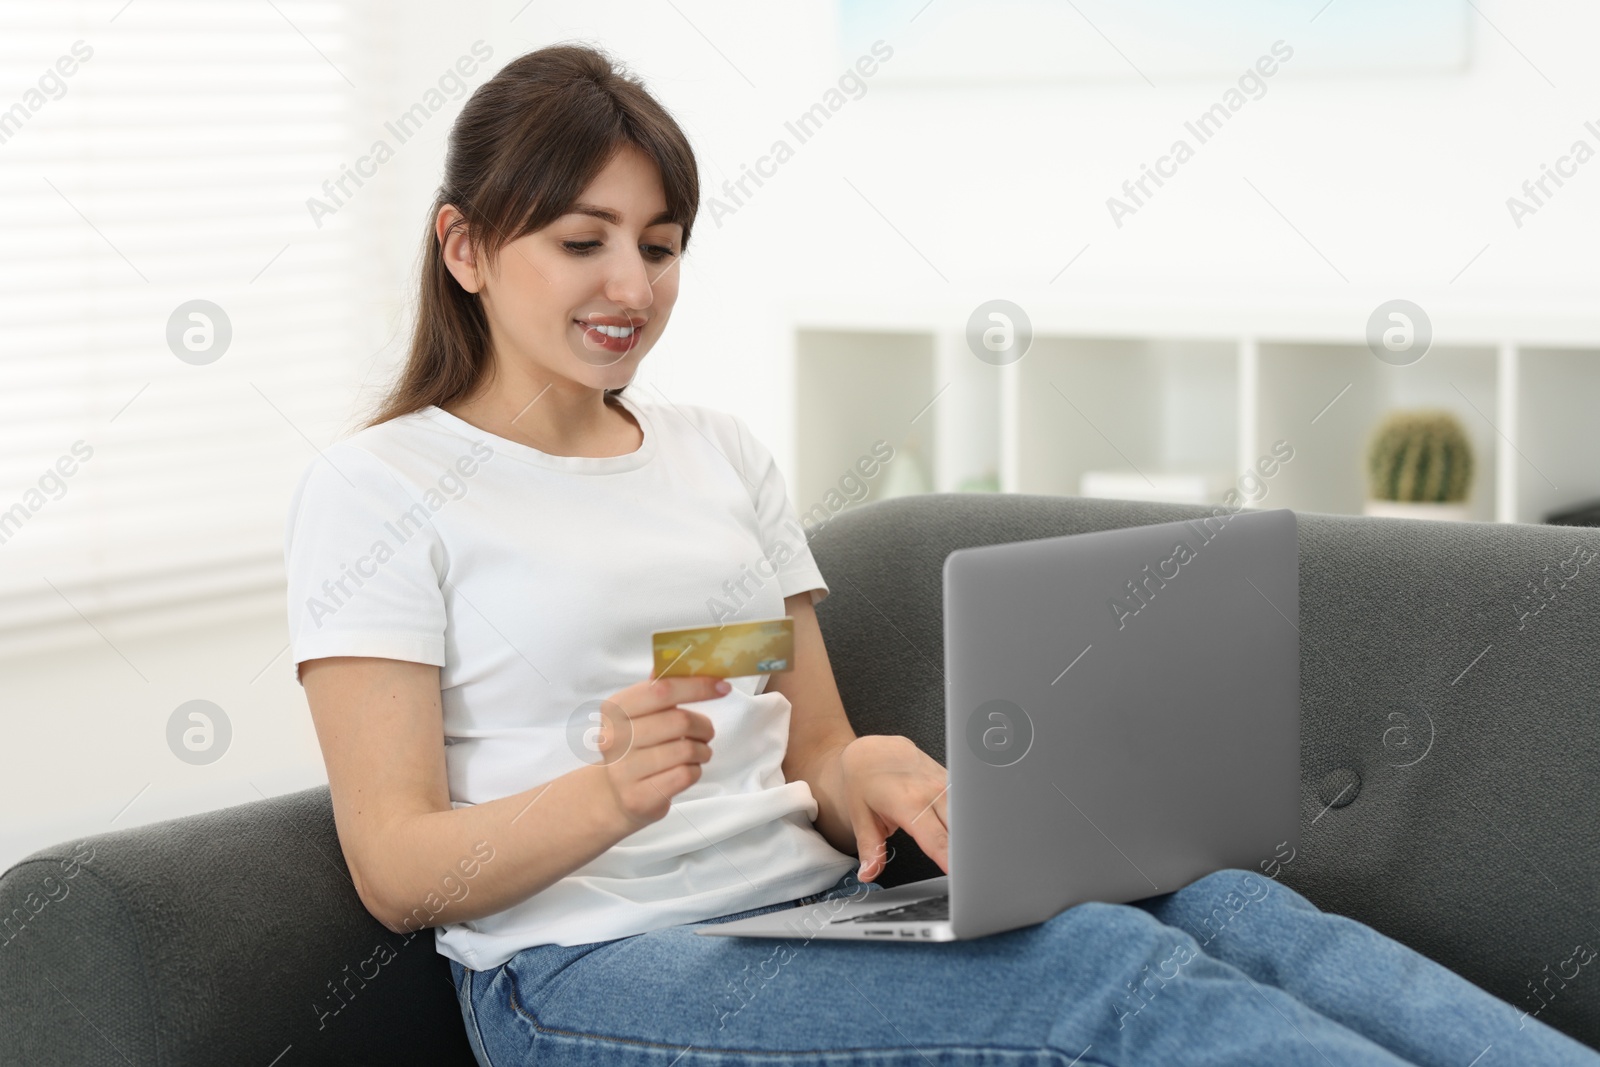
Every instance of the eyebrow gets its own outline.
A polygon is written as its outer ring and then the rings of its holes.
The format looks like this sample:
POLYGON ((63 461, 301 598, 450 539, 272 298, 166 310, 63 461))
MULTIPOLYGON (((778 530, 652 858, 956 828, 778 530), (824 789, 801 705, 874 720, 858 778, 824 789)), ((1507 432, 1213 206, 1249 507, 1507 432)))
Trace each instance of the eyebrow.
MULTIPOLYGON (((621 225, 621 216, 616 212, 610 209, 590 204, 579 203, 572 206, 567 213, 585 215, 595 217, 614 225, 621 225)), ((670 211, 663 211, 649 221, 648 226, 675 222, 670 211)))

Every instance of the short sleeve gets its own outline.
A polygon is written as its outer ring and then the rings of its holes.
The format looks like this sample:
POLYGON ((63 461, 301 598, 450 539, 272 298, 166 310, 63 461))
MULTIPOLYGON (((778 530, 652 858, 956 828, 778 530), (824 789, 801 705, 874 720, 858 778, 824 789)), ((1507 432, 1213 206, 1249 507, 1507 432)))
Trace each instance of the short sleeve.
POLYGON ((751 433, 741 417, 731 415, 737 430, 741 458, 751 490, 762 547, 769 560, 778 567, 779 588, 784 598, 810 590, 813 606, 826 598, 830 591, 811 553, 805 531, 789 499, 785 479, 769 450, 751 433))
POLYGON ((290 503, 285 544, 291 650, 296 668, 305 660, 333 656, 360 656, 402 660, 445 666, 446 610, 442 587, 446 556, 428 512, 384 463, 361 448, 343 444, 334 446, 307 468, 290 503))

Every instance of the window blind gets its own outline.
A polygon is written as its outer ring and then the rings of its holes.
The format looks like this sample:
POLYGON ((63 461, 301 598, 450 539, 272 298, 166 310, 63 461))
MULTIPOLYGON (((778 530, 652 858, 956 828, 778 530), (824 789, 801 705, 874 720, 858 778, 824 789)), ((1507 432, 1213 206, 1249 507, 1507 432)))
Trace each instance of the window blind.
POLYGON ((0 237, 0 655, 122 636, 282 603, 282 533, 287 500, 302 469, 351 424, 356 379, 365 356, 359 317, 368 280, 359 251, 361 195, 318 226, 306 206, 354 155, 365 130, 358 114, 362 65, 353 47, 348 3, 216 4, 115 0, 7 6, 0 41, 0 196, 8 209, 0 237))

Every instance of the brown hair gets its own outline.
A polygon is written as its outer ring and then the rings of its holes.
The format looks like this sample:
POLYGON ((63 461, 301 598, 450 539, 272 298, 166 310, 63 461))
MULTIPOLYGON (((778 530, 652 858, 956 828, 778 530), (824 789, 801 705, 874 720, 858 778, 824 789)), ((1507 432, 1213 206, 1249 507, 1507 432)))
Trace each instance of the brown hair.
MULTIPOLYGON (((543 227, 563 215, 618 151, 630 145, 642 150, 658 166, 670 219, 683 227, 680 251, 686 250, 700 199, 694 152, 678 124, 638 80, 621 71, 605 53, 589 46, 565 44, 546 47, 515 58, 472 94, 450 129, 441 184, 429 212, 419 284, 417 316, 406 363, 369 426, 435 405, 442 406, 469 396, 490 369, 490 334, 478 294, 465 291, 447 269, 433 228, 440 208, 450 203, 463 213, 452 228, 466 226, 480 261, 491 262, 509 242, 543 227)), ((607 398, 623 391, 606 389, 607 398)))

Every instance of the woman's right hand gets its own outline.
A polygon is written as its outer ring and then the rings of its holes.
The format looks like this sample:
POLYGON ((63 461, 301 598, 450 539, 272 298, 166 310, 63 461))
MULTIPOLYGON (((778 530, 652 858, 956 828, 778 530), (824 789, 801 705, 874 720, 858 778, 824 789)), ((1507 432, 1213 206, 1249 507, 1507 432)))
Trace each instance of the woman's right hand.
POLYGON ((664 818, 672 798, 699 780, 703 764, 712 756, 708 743, 715 731, 707 715, 677 706, 682 703, 714 699, 731 690, 725 680, 706 676, 681 676, 645 680, 614 693, 602 703, 600 736, 597 745, 616 808, 632 831, 664 818))

